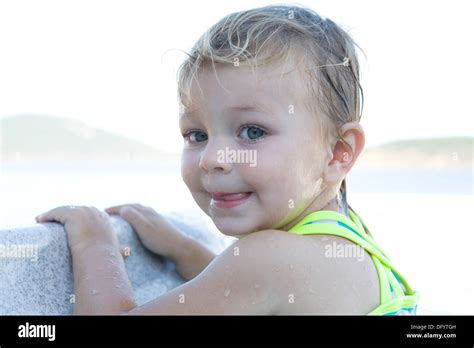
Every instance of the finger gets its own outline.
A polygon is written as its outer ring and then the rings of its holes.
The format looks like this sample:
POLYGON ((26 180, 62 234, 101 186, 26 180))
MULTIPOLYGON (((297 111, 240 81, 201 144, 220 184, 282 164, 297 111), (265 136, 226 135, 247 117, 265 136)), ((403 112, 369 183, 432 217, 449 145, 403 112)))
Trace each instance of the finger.
POLYGON ((125 207, 129 207, 133 208, 138 211, 142 212, 142 213, 146 211, 152 210, 151 208, 143 206, 143 205, 136 203, 134 204, 125 204, 109 207, 104 209, 104 211, 110 214, 120 214, 120 210, 125 207))
POLYGON ((121 208, 120 212, 120 216, 126 220, 135 230, 143 231, 144 232, 152 228, 152 225, 151 225, 149 220, 139 211, 132 207, 128 206, 121 208))
POLYGON ((67 218, 70 214, 72 210, 73 210, 77 207, 74 206, 62 206, 58 207, 48 211, 41 214, 36 217, 35 218, 38 223, 50 221, 56 221, 62 223, 60 224, 65 224, 67 218))
POLYGON ((126 206, 124 205, 117 205, 119 206, 114 206, 106 208, 103 210, 109 214, 119 214, 119 211, 121 207, 126 206))
POLYGON ((133 207, 138 205, 136 204, 121 204, 123 205, 118 205, 110 207, 104 209, 104 211, 110 214, 120 214, 120 209, 124 207, 133 207))

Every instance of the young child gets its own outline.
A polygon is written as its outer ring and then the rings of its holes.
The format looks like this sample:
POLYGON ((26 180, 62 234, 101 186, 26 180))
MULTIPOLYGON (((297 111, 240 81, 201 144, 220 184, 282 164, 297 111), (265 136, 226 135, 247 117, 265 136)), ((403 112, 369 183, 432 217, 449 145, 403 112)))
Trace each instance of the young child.
POLYGON ((197 203, 223 234, 238 237, 237 241, 219 255, 215 255, 203 245, 186 237, 153 209, 136 204, 121 205, 105 209, 108 214, 119 214, 131 224, 146 247, 173 260, 186 283, 140 307, 135 303, 118 244, 107 214, 92 207, 58 207, 36 218, 38 222, 57 221, 65 225, 72 254, 76 297, 75 313, 83 314, 415 314, 418 297, 373 239, 362 221, 346 202, 345 178, 364 147, 364 134, 360 123, 362 94, 355 45, 349 35, 333 22, 304 7, 278 5, 254 9, 228 15, 212 27, 199 39, 179 71, 178 86, 181 108, 179 124, 185 141, 182 156, 182 177, 197 203))

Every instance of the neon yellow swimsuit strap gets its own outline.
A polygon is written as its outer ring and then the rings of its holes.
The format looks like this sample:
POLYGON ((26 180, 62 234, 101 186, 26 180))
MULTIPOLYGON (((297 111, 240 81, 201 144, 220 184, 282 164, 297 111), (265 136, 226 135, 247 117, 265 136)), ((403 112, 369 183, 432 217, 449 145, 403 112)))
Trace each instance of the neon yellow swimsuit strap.
MULTIPOLYGON (((338 221, 344 224, 349 227, 356 232, 361 235, 361 237, 370 243, 376 245, 375 240, 369 235, 365 231, 357 215, 350 208, 349 211, 350 216, 354 221, 342 214, 334 211, 325 210, 313 212, 308 215, 291 229, 297 228, 310 222, 314 221, 329 220, 338 221)), ((382 253, 388 260, 388 257, 382 252, 382 253)))
POLYGON ((394 292, 396 298, 397 297, 401 297, 405 295, 403 290, 400 284, 396 278, 391 270, 387 269, 386 271, 388 279, 390 283, 390 286, 394 292))
POLYGON ((373 238, 366 233, 362 220, 350 208, 349 212, 350 218, 340 213, 333 211, 319 211, 311 213, 301 220, 296 225, 289 229, 289 232, 300 235, 319 234, 333 235, 343 237, 359 245, 369 252, 379 275, 381 304, 373 311, 369 315, 391 314, 402 310, 415 308, 419 300, 419 294, 410 287, 406 280, 393 266, 389 259, 378 246, 373 238), (391 288, 393 292, 396 298, 392 298, 391 288), (399 284, 403 284, 404 290, 399 284))
MULTIPOLYGON (((368 234, 365 227, 364 228, 365 225, 360 217, 351 209, 349 209, 349 215, 350 217, 358 227, 360 231, 364 231, 364 234, 367 240, 371 243, 375 245, 377 245, 377 244, 373 238, 368 234)), ((381 250, 380 251, 388 260, 388 256, 381 250)), ((350 219, 347 220, 351 221, 350 219)))
POLYGON ((352 221, 344 215, 340 213, 334 211, 324 210, 316 211, 311 213, 306 216, 295 225, 290 230, 296 229, 308 223, 313 221, 324 220, 332 220, 341 221, 345 223, 352 228, 358 229, 354 222, 352 221))
POLYGON ((351 210, 348 211, 354 222, 343 214, 333 211, 322 210, 311 213, 304 218, 289 230, 289 232, 301 235, 310 234, 326 234, 340 236, 350 240, 363 247, 371 254, 376 256, 384 266, 390 268, 404 285, 407 294, 413 294, 414 292, 404 277, 395 268, 387 256, 378 246, 373 238, 366 234, 359 217, 351 210), (350 228, 360 236, 352 233, 343 227, 332 223, 323 223, 324 220, 335 221, 341 222, 350 228), (317 220, 319 224, 309 224, 317 220))
POLYGON ((372 255, 372 259, 378 274, 380 289, 380 303, 385 303, 391 300, 392 299, 391 294, 389 290, 390 288, 390 284, 387 276, 386 269, 377 257, 372 255))
POLYGON ((395 268, 391 267, 391 271, 395 274, 398 279, 403 285, 405 288, 405 290, 406 294, 410 295, 415 293, 415 292, 410 286, 407 281, 395 268))
POLYGON ((379 306, 367 315, 389 315, 394 314, 401 310, 408 309, 412 309, 416 307, 419 302, 419 293, 415 292, 410 295, 405 295, 401 297, 394 298, 386 302, 382 302, 380 306, 379 306))
POLYGON ((333 235, 343 237, 350 240, 366 249, 369 253, 377 256, 385 266, 392 267, 391 262, 383 255, 381 253, 379 249, 366 241, 362 238, 349 231, 343 227, 329 223, 321 223, 316 225, 314 224, 310 224, 302 226, 295 230, 293 230, 290 232, 298 235, 317 234, 322 234, 333 235))
POLYGON ((360 245, 370 253, 377 256, 381 261, 384 264, 391 268, 392 268, 391 262, 385 254, 381 252, 377 245, 363 238, 367 236, 364 231, 364 236, 362 238, 360 229, 350 219, 339 213, 334 211, 317 211, 310 214, 303 219, 290 229, 289 232, 300 235, 313 234, 326 234, 340 236, 350 240, 360 245), (334 221, 339 221, 351 228, 352 232, 341 226, 329 222, 327 223, 321 222, 325 220, 334 221), (310 223, 318 220, 319 224, 312 224, 310 223))

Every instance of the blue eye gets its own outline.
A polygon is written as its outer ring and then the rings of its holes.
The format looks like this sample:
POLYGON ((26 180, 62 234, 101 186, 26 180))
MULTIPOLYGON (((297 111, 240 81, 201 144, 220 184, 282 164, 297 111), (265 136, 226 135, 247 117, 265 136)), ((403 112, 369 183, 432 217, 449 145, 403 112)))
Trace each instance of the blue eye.
POLYGON ((201 142, 207 140, 207 134, 201 131, 190 131, 183 135, 183 138, 191 142, 192 143, 201 142))
POLYGON ((243 134, 247 135, 241 137, 243 138, 250 141, 256 141, 267 133, 264 130, 259 127, 251 125, 247 125, 247 126, 242 127, 240 132, 239 133, 239 137, 243 134))

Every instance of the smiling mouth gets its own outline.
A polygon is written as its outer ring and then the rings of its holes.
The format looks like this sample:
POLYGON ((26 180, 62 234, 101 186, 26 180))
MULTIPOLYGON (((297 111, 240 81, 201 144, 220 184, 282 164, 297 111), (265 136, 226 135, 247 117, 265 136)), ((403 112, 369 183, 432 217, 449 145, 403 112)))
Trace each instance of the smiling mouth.
POLYGON ((210 203, 218 208, 232 208, 237 206, 246 202, 252 194, 252 192, 227 193, 218 192, 216 193, 211 193, 212 201, 210 203))
POLYGON ((217 192, 215 192, 217 193, 211 193, 211 196, 214 200, 219 201, 234 201, 239 200, 248 196, 252 193, 250 192, 228 193, 217 192))

